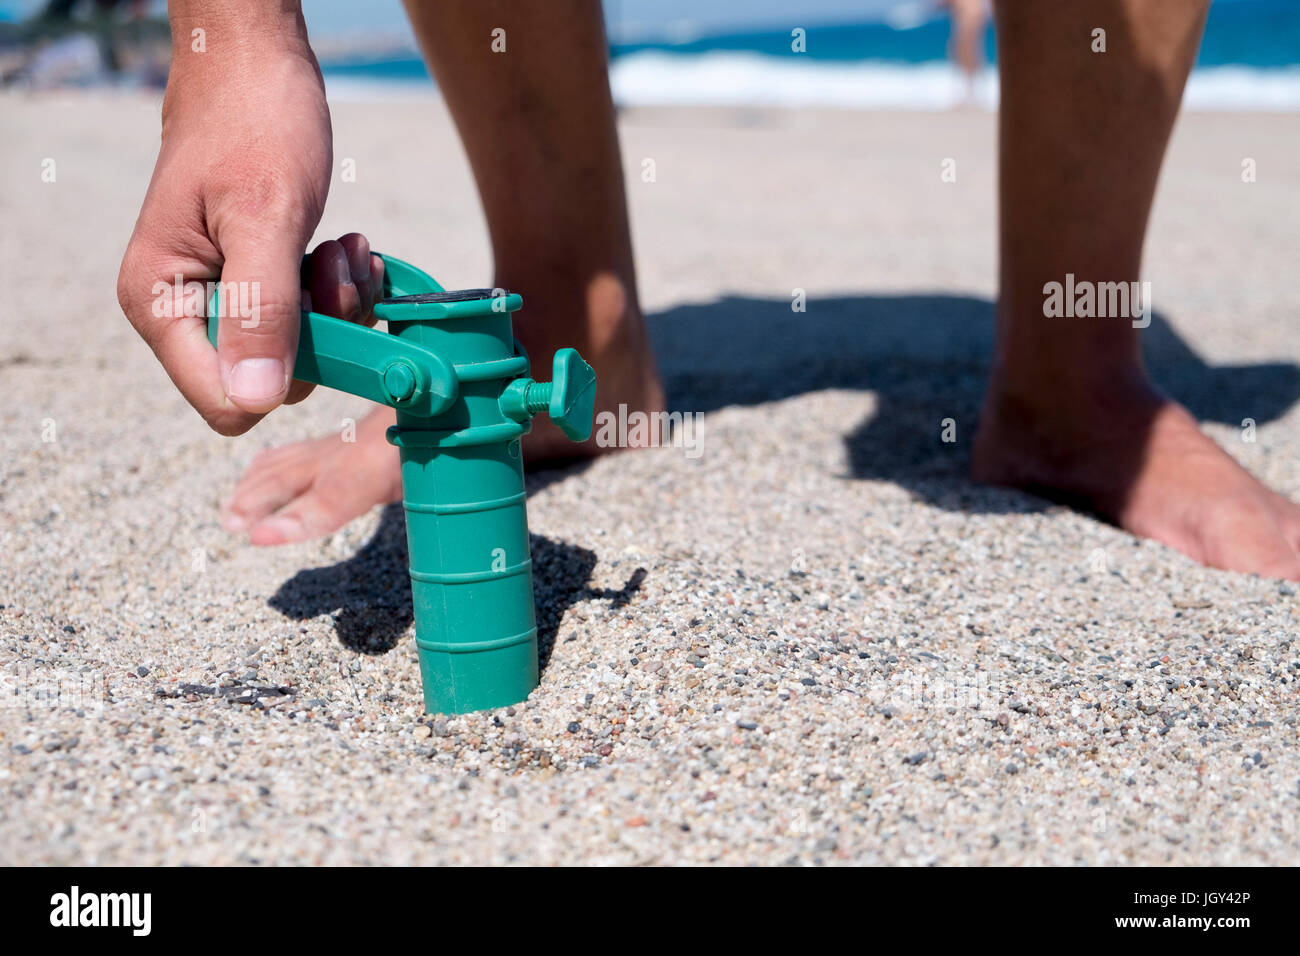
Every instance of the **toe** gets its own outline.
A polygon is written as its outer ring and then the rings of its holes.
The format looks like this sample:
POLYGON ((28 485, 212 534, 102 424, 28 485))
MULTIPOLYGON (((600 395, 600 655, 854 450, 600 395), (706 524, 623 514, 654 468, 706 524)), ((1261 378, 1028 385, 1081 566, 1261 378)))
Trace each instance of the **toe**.
POLYGON ((254 524, 250 531, 250 543, 260 546, 271 546, 305 541, 325 536, 337 530, 358 514, 357 508, 348 506, 352 503, 321 487, 319 482, 274 514, 254 524))
POLYGON ((221 518, 223 527, 232 532, 244 531, 284 506, 310 487, 317 465, 317 456, 308 446, 313 443, 301 443, 264 453, 254 460, 238 484, 230 499, 223 505, 221 518))
POLYGON ((1296 539, 1288 530, 1286 523, 1266 496, 1244 496, 1224 498, 1211 517, 1203 523, 1201 536, 1205 564, 1222 569, 1255 574, 1270 578, 1300 580, 1300 554, 1296 547, 1296 539))
POLYGON ((316 466, 308 486, 278 510, 252 525, 249 540, 256 545, 277 545, 314 539, 333 533, 350 521, 366 513, 375 505, 400 498, 400 477, 395 456, 387 446, 358 460, 353 456, 357 446, 349 446, 346 458, 335 454, 328 467, 316 466))
POLYGON ((253 526, 250 531, 250 542, 257 546, 274 546, 307 540, 310 536, 299 517, 291 511, 279 513, 263 520, 253 526))
POLYGON ((1296 504, 1281 494, 1275 494, 1273 508, 1276 519, 1283 535, 1293 550, 1300 556, 1300 507, 1296 504))

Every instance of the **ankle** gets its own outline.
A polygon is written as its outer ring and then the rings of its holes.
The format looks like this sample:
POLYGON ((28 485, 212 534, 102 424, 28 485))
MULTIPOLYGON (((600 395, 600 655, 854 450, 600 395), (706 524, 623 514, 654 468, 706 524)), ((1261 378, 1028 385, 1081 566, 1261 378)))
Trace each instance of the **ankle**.
POLYGON ((1054 418, 1128 417, 1149 411, 1168 401, 1150 380, 1140 362, 1115 362, 1108 364, 1081 361, 1074 363, 1018 363, 1014 367, 1002 362, 996 363, 991 373, 984 405, 986 409, 1014 411, 1021 415, 1054 418))
POLYGON ((601 272, 592 277, 586 287, 586 316, 591 349, 596 353, 630 346, 629 337, 638 343, 643 331, 643 321, 634 287, 610 272, 601 272))

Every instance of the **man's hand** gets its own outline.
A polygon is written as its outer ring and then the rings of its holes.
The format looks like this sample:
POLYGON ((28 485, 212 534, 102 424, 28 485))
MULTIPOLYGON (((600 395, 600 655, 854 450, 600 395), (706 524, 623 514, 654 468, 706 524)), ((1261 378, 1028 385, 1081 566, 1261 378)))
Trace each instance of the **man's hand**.
MULTIPOLYGON (((174 54, 163 106, 162 142, 155 170, 121 268, 117 293, 124 312, 158 357, 175 384, 213 429, 225 435, 241 434, 289 396, 303 295, 300 258, 322 215, 332 170, 332 131, 320 74, 299 13, 278 10, 279 5, 225 0, 174 2, 171 6, 174 54), (221 280, 221 318, 217 352, 208 344, 204 316, 192 314, 197 295, 175 296, 177 275, 183 285, 221 280)), ((311 290, 352 312, 352 293, 338 291, 352 278, 361 317, 370 307, 378 271, 361 236, 346 236, 338 243, 325 243, 313 256, 311 290)), ((292 397, 300 400, 310 388, 295 384, 292 397)), ((317 311, 335 310, 318 301, 317 311)))

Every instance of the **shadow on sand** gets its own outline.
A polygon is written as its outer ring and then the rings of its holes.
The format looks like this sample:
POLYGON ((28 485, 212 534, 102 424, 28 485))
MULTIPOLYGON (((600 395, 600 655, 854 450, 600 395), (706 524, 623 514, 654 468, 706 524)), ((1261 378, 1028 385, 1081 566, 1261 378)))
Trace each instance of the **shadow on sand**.
MULTIPOLYGON (((353 652, 380 655, 395 647, 413 620, 404 516, 400 504, 386 506, 374 535, 354 556, 333 565, 300 571, 280 586, 269 602, 272 607, 294 620, 304 620, 326 613, 334 615, 334 627, 341 643, 353 652)), ((589 583, 597 559, 593 551, 530 534, 537 618, 540 666, 547 666, 564 611, 577 602, 595 599, 609 600, 614 608, 628 604, 646 577, 645 569, 637 569, 620 589, 593 588, 589 583)))
MULTIPOLYGON (((846 436, 851 477, 892 481, 929 503, 964 510, 973 506, 988 507, 1022 497, 980 496, 978 506, 970 496, 969 455, 993 348, 994 303, 984 298, 939 295, 851 296, 809 301, 806 314, 792 314, 789 301, 730 298, 707 304, 681 306, 653 316, 651 328, 672 408, 705 412, 729 405, 762 403, 827 388, 872 390, 878 397, 877 411, 846 436), (956 445, 941 442, 941 422, 948 417, 956 421, 956 445)), ((1245 417, 1262 424, 1283 415, 1300 396, 1300 368, 1291 362, 1214 367, 1192 350, 1163 315, 1157 313, 1142 338, 1152 378, 1200 419, 1240 426, 1245 417)), ((1026 494, 1021 503, 1046 504, 1026 494)))
MULTIPOLYGON (((846 436, 851 477, 896 482, 925 502, 958 510, 1004 506, 1023 511, 1047 506, 1032 495, 974 496, 967 472, 969 453, 993 345, 994 303, 982 298, 940 295, 897 296, 851 296, 809 301, 807 313, 792 314, 789 301, 732 297, 705 304, 679 306, 651 317, 650 328, 671 408, 690 412, 768 402, 829 388, 872 390, 878 397, 877 411, 846 436), (956 420, 956 445, 941 442, 941 421, 956 420)), ((269 603, 296 620, 334 612, 340 642, 358 652, 376 654, 391 650, 413 620, 401 506, 388 506, 373 538, 355 556, 333 566, 302 571, 281 586, 269 603)), ((1187 345, 1159 313, 1143 337, 1153 378, 1200 419, 1238 425, 1247 417, 1261 424, 1283 415, 1300 396, 1300 368, 1290 362, 1213 367, 1187 345)), ((564 610, 578 602, 596 598, 627 604, 645 578, 639 569, 620 590, 595 589, 588 585, 597 559, 592 551, 535 535, 531 537, 542 667, 547 664, 564 610)), ((528 475, 529 493, 583 471, 580 465, 528 475)))

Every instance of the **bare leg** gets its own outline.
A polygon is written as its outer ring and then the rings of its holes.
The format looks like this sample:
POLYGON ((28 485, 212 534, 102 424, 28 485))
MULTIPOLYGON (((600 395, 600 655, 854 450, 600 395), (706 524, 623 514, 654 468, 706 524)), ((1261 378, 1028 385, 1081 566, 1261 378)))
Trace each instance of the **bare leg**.
MULTIPOLYGON (((575 346, 598 371, 600 408, 661 409, 663 399, 638 302, 615 114, 609 88, 606 38, 599 0, 552 0, 528 5, 507 0, 406 0, 407 11, 459 129, 479 187, 493 246, 498 286, 522 292, 526 307, 517 319, 516 334, 536 360, 546 361, 558 347, 575 346), (492 51, 493 30, 504 30, 505 52, 492 51)), ((575 447, 542 417, 524 445, 532 461, 575 456, 575 447)), ((595 454, 594 442, 583 450, 595 454)))
POLYGON ((1203 433, 1189 414, 1153 387, 1142 364, 1138 332, 1126 319, 1044 317, 1044 284, 1064 281, 1067 273, 1091 282, 1138 280, 1144 234, 1163 155, 1209 5, 1203 0, 1099 0, 1066 4, 1006 0, 997 6, 1002 98, 1000 121, 1000 297, 997 353, 974 454, 974 475, 982 481, 1024 487, 1091 508, 1134 533, 1162 541, 1213 567, 1300 579, 1300 509, 1255 480, 1203 433), (1091 52, 1092 30, 1106 29, 1107 53, 1091 52))
POLYGON ((973 95, 975 81, 983 62, 983 44, 988 18, 985 0, 946 0, 946 5, 950 8, 952 20, 950 43, 950 55, 966 76, 968 96, 973 95))
MULTIPOLYGON (((599 0, 548 0, 543 4, 521 4, 498 0, 407 1, 409 17, 459 130, 477 182, 489 227, 496 267, 495 285, 523 293, 526 307, 516 318, 516 334, 535 361, 535 373, 549 378, 549 358, 558 347, 573 346, 595 367, 598 377, 597 409, 659 411, 664 401, 638 302, 614 110, 608 84, 604 28, 599 0), (495 29, 504 29, 505 52, 493 52, 495 29)), ((345 445, 332 436, 279 449, 257 460, 242 480, 226 510, 228 527, 250 527, 253 543, 272 544, 321 536, 400 493, 396 454, 382 440, 393 413, 379 408, 359 427, 356 444, 345 445)), ((598 454, 594 441, 575 447, 544 417, 537 418, 523 448, 530 463, 598 454)))

